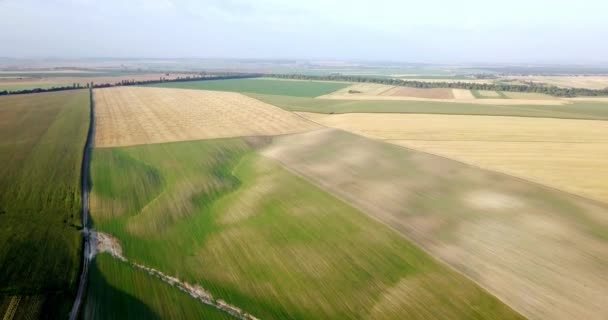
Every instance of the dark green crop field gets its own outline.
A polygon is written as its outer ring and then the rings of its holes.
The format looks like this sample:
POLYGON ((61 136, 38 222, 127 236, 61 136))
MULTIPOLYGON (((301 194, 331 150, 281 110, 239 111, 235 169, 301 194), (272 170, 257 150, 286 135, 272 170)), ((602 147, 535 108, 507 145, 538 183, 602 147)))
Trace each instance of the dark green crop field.
POLYGON ((225 91, 277 95, 300 97, 314 97, 326 94, 346 87, 349 84, 338 82, 308 81, 280 80, 273 79, 230 79, 226 80, 212 80, 185 82, 170 82, 152 85, 158 87, 210 90, 225 91))
POLYGON ((81 199, 79 186, 81 159, 89 123, 89 96, 86 90, 58 92, 0 97, 0 295, 52 295, 55 300, 46 312, 65 312, 70 300, 64 301, 69 296, 76 283, 80 259, 80 213, 81 199))

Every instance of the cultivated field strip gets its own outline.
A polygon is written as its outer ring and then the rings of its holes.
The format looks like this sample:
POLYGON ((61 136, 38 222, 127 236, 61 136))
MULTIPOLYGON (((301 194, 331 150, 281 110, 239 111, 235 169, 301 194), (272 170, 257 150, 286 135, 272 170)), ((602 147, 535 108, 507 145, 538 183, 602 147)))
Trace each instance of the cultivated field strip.
POLYGON ((534 118, 449 115, 362 114, 324 115, 308 113, 301 114, 323 125, 342 129, 380 140, 385 140, 401 145, 452 158, 489 169, 503 172, 597 200, 608 202, 608 122, 604 121, 534 118))
POLYGON ((317 128, 317 125, 289 112, 238 93, 211 91, 142 87, 117 87, 94 90, 96 124, 95 147, 124 146, 187 140, 210 139, 240 136, 265 136, 301 132, 317 128))
MULTIPOLYGON (((278 160, 291 170, 300 174, 402 233, 442 260, 485 287, 509 305, 531 319, 607 319, 608 312, 608 206, 501 174, 483 170, 454 161, 333 129, 324 129, 301 134, 278 137, 262 152, 267 156, 278 160)), ((408 299, 408 294, 404 293, 394 298, 408 299)))

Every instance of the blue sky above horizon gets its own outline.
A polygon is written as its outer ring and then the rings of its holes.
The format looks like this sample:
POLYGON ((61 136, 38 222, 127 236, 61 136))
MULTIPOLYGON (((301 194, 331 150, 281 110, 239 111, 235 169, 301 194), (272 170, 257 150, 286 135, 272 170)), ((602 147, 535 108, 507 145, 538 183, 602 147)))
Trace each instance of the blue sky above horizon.
POLYGON ((371 1, 339 0, 203 0, 133 0, 129 1, 109 0, 0 0, 0 57, 150 57, 161 58, 184 57, 211 58, 277 58, 383 60, 436 63, 565 63, 585 64, 608 62, 608 1, 584 0, 574 2, 539 0, 484 1, 480 0, 443 1, 436 0, 414 1, 380 0, 371 1))

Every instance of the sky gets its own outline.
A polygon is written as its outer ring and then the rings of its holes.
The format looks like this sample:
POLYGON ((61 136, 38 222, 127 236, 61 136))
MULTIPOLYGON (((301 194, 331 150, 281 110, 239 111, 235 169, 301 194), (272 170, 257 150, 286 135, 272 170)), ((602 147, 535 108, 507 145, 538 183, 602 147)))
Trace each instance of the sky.
POLYGON ((470 0, 449 1, 429 0, 404 1, 392 0, 359 1, 355 0, 78 0, 0 0, 0 57, 46 57, 69 58, 96 57, 135 58, 266 58, 389 61, 440 63, 553 63, 588 64, 608 62, 608 0, 510 0, 506 1, 470 0))

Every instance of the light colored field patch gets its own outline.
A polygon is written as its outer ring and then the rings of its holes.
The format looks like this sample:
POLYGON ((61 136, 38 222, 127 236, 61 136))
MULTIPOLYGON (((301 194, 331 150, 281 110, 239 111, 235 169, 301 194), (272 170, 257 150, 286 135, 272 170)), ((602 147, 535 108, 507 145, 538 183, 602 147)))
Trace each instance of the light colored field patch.
POLYGON ((484 190, 477 190, 466 195, 465 200, 468 204, 475 208, 487 210, 491 210, 510 209, 519 208, 523 206, 523 204, 521 200, 515 197, 505 194, 497 193, 492 191, 484 190))
POLYGON ((422 88, 400 87, 395 87, 381 94, 384 96, 413 97, 416 98, 441 99, 453 99, 452 89, 440 88, 422 88))
POLYGON ((452 89, 452 93, 454 97, 454 99, 461 100, 471 100, 475 99, 475 98, 471 92, 471 90, 463 89, 452 89))
POLYGON ((95 90, 95 102, 96 124, 95 145, 99 147, 120 146, 187 140, 209 139, 240 136, 264 136, 300 132, 315 129, 317 126, 291 113, 238 93, 196 90, 137 87, 118 87, 95 90))
POLYGON ((435 141, 404 140, 391 142, 401 145, 444 156, 488 169, 505 173, 540 183, 601 201, 608 202, 608 143, 571 143, 549 142, 518 142, 476 141, 435 141))

